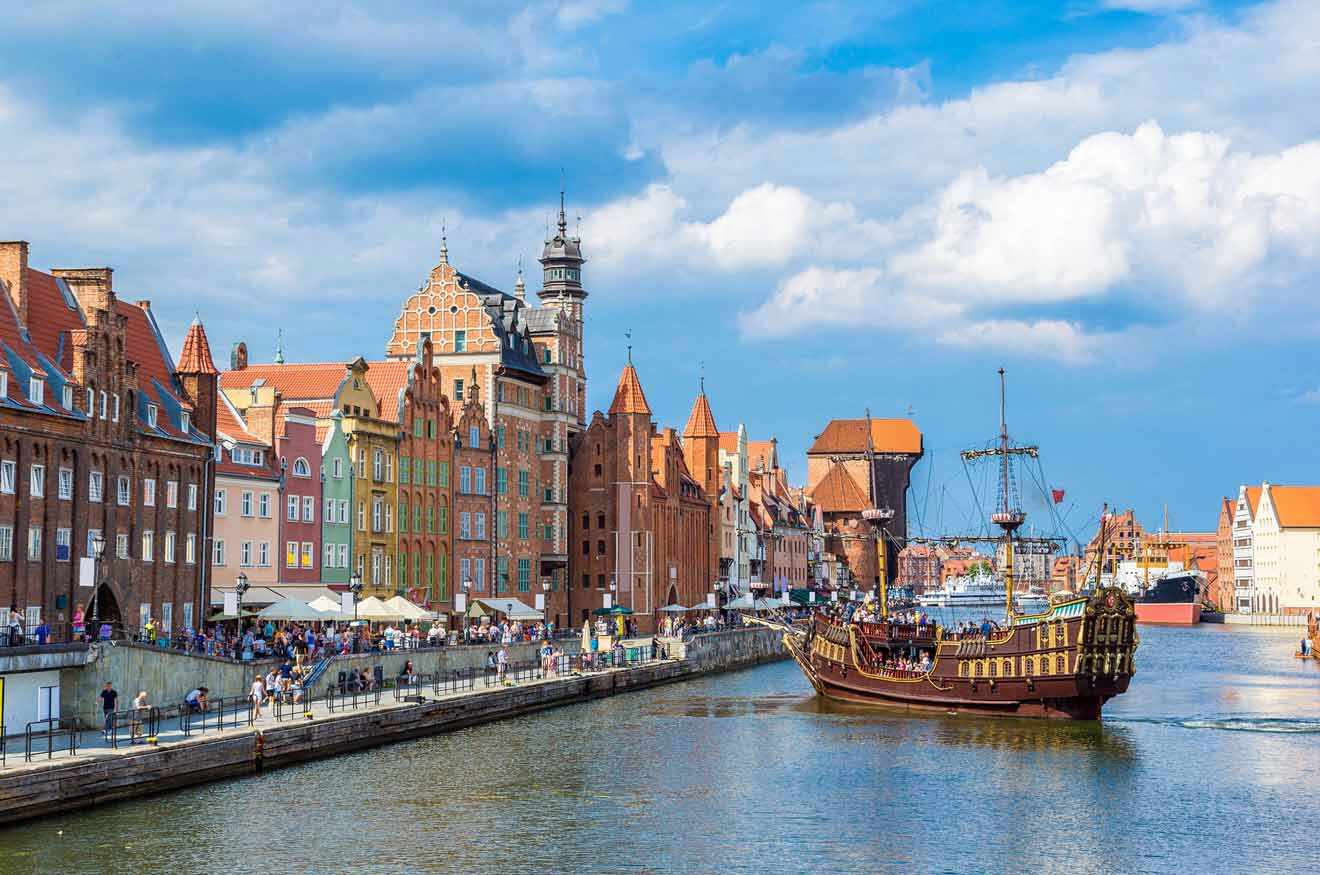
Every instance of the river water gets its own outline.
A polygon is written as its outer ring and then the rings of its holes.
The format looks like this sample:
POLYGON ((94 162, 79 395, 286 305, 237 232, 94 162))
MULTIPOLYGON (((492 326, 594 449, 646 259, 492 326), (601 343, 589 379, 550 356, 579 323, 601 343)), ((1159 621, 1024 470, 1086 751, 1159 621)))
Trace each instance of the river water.
POLYGON ((1143 628, 1137 675, 1129 692, 1107 706, 1103 725, 921 715, 832 707, 818 700, 792 663, 784 662, 576 706, 293 768, 0 830, 0 872, 454 872, 529 873, 588 872, 1212 872, 1315 871, 1320 857, 1320 663, 1295 660, 1296 632, 1203 625, 1193 629, 1143 628))

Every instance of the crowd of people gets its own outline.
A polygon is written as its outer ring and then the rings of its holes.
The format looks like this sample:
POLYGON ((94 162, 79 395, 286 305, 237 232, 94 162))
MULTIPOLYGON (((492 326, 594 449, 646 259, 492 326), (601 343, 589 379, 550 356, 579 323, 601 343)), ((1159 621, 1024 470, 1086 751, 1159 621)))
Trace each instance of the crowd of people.
POLYGON ((554 623, 540 621, 525 623, 518 620, 504 620, 496 623, 486 616, 473 622, 462 631, 464 643, 473 644, 493 643, 508 644, 552 639, 555 633, 554 623))

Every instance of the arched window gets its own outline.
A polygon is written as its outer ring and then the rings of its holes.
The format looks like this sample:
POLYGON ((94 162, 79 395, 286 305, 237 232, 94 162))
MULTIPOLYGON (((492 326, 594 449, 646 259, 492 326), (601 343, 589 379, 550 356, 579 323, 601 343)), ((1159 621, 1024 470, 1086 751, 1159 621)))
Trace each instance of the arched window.
POLYGON ((998 674, 998 665, 997 660, 991 659, 989 667, 989 673, 991 677, 996 677, 998 674))
POLYGON ((1028 677, 1035 673, 1035 660, 1031 657, 1027 657, 1025 665, 1025 673, 1028 677))
POLYGON ((602 513, 597 513, 597 528, 604 530, 606 526, 605 519, 605 515, 602 513))
POLYGON ((311 477, 310 465, 305 458, 300 457, 295 460, 293 467, 293 475, 299 477, 311 477))
POLYGON ((590 527, 590 516, 587 512, 582 515, 582 528, 587 531, 590 527))
POLYGON ((975 677, 981 677, 984 672, 984 663, 978 660, 975 664, 975 677))
POLYGON ((603 540, 598 540, 597 544, 597 548, 598 554, 603 555, 606 553, 606 542, 603 540))
POLYGON ((1058 674, 1064 674, 1066 671, 1066 658, 1062 655, 1057 655, 1055 659, 1055 672, 1058 674))

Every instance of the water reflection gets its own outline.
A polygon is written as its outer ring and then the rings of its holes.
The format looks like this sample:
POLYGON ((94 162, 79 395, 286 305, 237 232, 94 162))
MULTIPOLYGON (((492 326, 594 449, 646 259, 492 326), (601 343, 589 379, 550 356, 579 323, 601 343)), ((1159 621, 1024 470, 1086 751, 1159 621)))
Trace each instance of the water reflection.
POLYGON ((1054 872, 1299 871, 1310 865, 1314 818, 1297 787, 1320 780, 1320 708, 1315 671, 1282 657, 1293 636, 1194 630, 1143 630, 1142 669, 1128 694, 1109 704, 1104 723, 1019 720, 875 710, 820 701, 792 664, 781 663, 593 702, 244 779, 0 830, 0 873, 101 871, 188 872, 273 865, 283 872, 708 872, 1054 872), (271 850, 288 823, 300 828, 298 848, 271 850), (1222 828, 1245 822, 1262 824, 1254 829, 1222 828))

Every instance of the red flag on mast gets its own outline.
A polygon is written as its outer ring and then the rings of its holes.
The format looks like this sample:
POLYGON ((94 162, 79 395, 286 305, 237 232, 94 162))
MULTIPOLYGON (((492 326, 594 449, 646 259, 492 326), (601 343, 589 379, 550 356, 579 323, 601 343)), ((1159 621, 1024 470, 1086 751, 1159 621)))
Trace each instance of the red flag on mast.
POLYGON ((1065 490, 1052 488, 1051 491, 1052 497, 1055 504, 1059 504, 1064 500, 1065 494, 1065 490))

